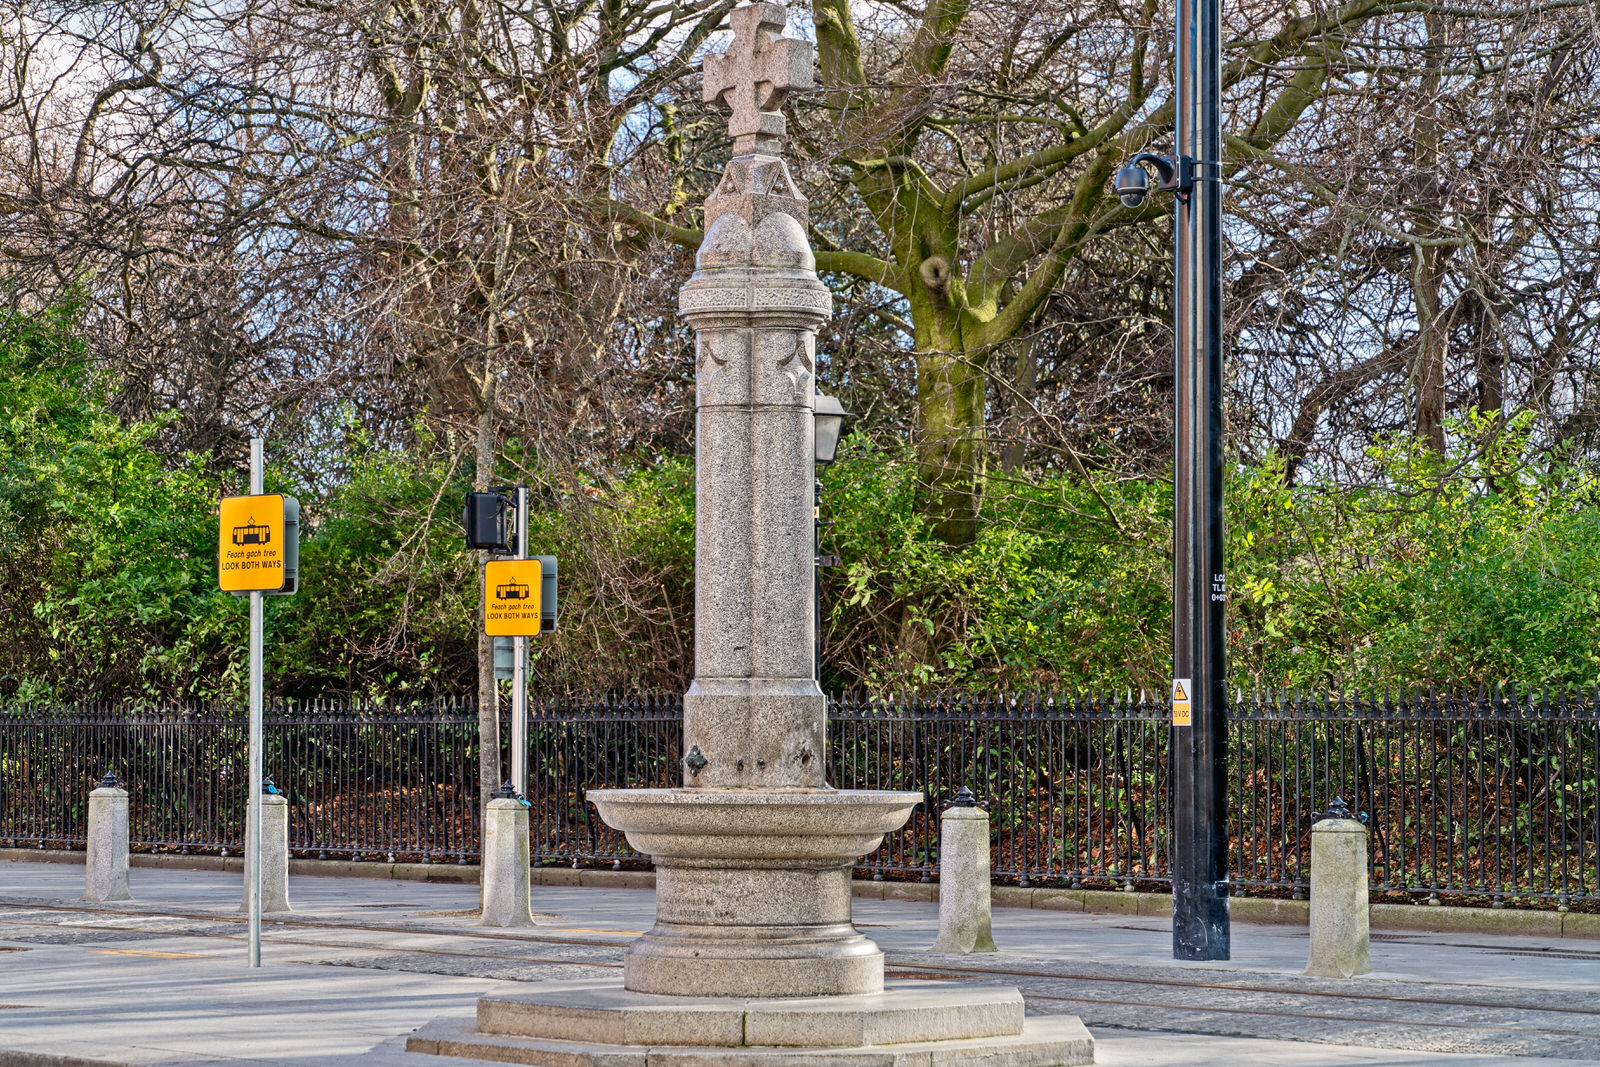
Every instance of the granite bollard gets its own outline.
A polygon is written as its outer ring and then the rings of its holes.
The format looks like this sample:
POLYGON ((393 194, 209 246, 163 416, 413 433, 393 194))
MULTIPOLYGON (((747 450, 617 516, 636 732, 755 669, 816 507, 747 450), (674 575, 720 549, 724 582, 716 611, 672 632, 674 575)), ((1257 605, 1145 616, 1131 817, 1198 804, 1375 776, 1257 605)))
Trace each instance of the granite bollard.
POLYGON ((482 864, 482 911, 479 925, 491 927, 519 927, 535 925, 531 914, 530 883, 529 808, 512 793, 508 783, 489 803, 485 813, 482 864))
POLYGON ((1336 799, 1312 831, 1309 954, 1305 975, 1346 978, 1371 972, 1370 955, 1367 828, 1351 816, 1342 799, 1336 799))
MULTIPOLYGON (((288 802, 286 797, 275 791, 270 778, 265 784, 267 790, 261 798, 261 910, 263 914, 287 912, 292 910, 288 900, 289 853, 288 834, 288 802)), ((244 897, 240 911, 248 913, 251 857, 246 849, 245 865, 244 897)))
POLYGON ((990 824, 987 811, 976 804, 972 793, 964 786, 942 815, 939 855, 939 932, 931 951, 965 954, 996 951, 991 927, 990 858, 990 824))
POLYGON ((90 794, 88 817, 88 836, 83 900, 93 902, 123 901, 133 899, 129 883, 129 792, 118 784, 115 776, 109 773, 90 794))

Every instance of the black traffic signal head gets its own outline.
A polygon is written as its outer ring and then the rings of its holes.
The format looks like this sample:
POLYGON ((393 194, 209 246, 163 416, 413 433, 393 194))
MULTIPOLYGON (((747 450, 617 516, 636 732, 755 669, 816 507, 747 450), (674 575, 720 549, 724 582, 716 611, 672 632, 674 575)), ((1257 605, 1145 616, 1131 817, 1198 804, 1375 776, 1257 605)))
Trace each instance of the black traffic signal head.
POLYGON ((498 492, 471 492, 467 494, 463 518, 468 549, 481 549, 507 554, 514 552, 514 525, 512 519, 515 505, 510 498, 498 492))
POLYGON ((283 534, 284 584, 279 590, 263 592, 267 596, 292 595, 298 592, 299 579, 300 508, 297 498, 285 495, 283 499, 283 534))

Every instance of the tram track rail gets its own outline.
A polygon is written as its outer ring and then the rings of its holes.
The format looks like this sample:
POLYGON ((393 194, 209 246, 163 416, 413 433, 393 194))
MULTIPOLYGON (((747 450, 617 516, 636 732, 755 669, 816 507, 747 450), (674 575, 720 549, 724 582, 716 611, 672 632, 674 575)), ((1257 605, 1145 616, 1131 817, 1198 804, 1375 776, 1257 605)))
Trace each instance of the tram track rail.
POLYGON ((1162 1001, 1145 1001, 1084 996, 1069 996, 1027 992, 1024 998, 1073 1005, 1101 1005, 1128 1008, 1155 1009, 1168 1012, 1179 1011, 1245 1016, 1256 1018, 1265 1017, 1288 1018, 1320 1022, 1336 1022, 1454 1030, 1466 1032, 1490 1032, 1532 1036, 1574 1037, 1592 1040, 1600 1039, 1600 1034, 1588 1031, 1541 1027, 1512 1027, 1483 1022, 1459 1023, 1436 1020, 1421 1022, 1415 1019, 1340 1015, 1258 1008, 1236 1008, 1217 1005, 1184 1006, 1162 1001))
MULTIPOLYGON (((468 928, 446 928, 429 925, 361 923, 329 919, 296 918, 288 919, 270 917, 263 920, 264 926, 279 926, 317 928, 332 927, 376 932, 424 934, 434 936, 462 937, 496 941, 547 941, 555 943, 588 945, 596 947, 616 947, 617 941, 573 938, 542 938, 521 933, 496 933, 468 928)), ((157 919, 177 919, 200 922, 228 923, 242 926, 248 923, 247 917, 237 915, 167 910, 157 911, 95 907, 66 903, 25 903, 0 901, 0 909, 22 909, 40 911, 63 911, 87 914, 116 915, 157 919)), ((13 921, 0 918, 0 927, 13 921)), ((123 927, 105 926, 109 930, 128 929, 123 927)), ((619 931, 617 936, 629 936, 626 932, 619 931)), ((87 925, 78 925, 82 929, 94 928, 87 925)))
MULTIPOLYGON (((619 941, 575 938, 544 938, 397 924, 350 923, 328 920, 271 920, 262 930, 262 942, 305 947, 495 960, 528 964, 548 964, 622 969, 622 964, 514 954, 377 944, 373 942, 316 940, 281 936, 273 927, 292 927, 304 929, 344 929, 376 933, 471 938, 508 943, 529 942, 599 948, 619 948, 619 941)), ((69 905, 22 905, 0 902, 0 908, 25 908, 32 911, 60 911, 206 923, 245 927, 248 920, 242 917, 201 913, 76 907, 69 905)), ((245 941, 247 933, 222 933, 200 930, 153 930, 120 925, 74 922, 67 929, 116 934, 136 934, 140 939, 158 937, 245 941)), ((0 919, 0 940, 5 940, 3 931, 7 926, 51 927, 62 930, 63 924, 53 924, 32 919, 0 919)))
MULTIPOLYGON (((892 972, 906 972, 919 969, 962 977, 995 976, 1018 979, 1082 981, 1291 996, 1305 996, 1332 1000, 1390 1002, 1456 1007, 1475 1007, 1510 1010, 1536 1010, 1556 1013, 1600 1017, 1600 1007, 1533 1006, 1526 1002, 1467 997, 1445 998, 1408 994, 1287 988, 1283 985, 1265 985, 1242 982, 1189 981, 1174 977, 1158 976, 1118 977, 1095 971, 1052 971, 1016 968, 974 968, 940 963, 922 965, 898 960, 887 968, 892 972)), ((1454 986, 1450 988, 1465 990, 1475 988, 1467 986, 1454 986)))

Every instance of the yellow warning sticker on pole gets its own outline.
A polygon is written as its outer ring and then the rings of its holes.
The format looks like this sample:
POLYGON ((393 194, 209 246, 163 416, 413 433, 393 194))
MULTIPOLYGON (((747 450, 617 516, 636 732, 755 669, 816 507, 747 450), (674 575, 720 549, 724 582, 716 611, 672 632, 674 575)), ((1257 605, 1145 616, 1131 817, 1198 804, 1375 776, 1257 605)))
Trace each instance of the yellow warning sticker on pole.
POLYGON ((218 579, 220 589, 229 592, 276 592, 285 586, 284 518, 284 497, 276 494, 226 497, 221 500, 219 523, 218 579))
POLYGON ((1172 703, 1172 726, 1191 726, 1191 680, 1186 678, 1173 680, 1171 703, 1172 703))
POLYGON ((542 566, 538 559, 523 560, 496 560, 485 563, 484 633, 493 636, 537 636, 541 630, 541 606, 542 566))

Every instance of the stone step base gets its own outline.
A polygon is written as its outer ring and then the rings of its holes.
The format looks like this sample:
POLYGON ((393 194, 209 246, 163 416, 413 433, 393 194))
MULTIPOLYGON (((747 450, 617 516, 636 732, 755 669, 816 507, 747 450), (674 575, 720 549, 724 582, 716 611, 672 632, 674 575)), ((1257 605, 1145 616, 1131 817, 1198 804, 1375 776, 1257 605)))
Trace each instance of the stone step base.
POLYGON ((1079 1019, 1068 1015, 1027 1018, 1021 1033, 1002 1036, 870 1046, 816 1048, 593 1044, 549 1038, 525 1038, 479 1033, 470 1020, 440 1020, 423 1026, 407 1041, 407 1051, 460 1058, 543 1067, 815 1067, 838 1064, 850 1067, 1075 1067, 1094 1063, 1094 1041, 1079 1019))
POLYGON ((1014 986, 978 986, 939 981, 889 982, 882 993, 845 996, 761 999, 668 996, 630 992, 612 978, 543 985, 530 992, 488 995, 478 1000, 477 1031, 486 1034, 635 1046, 675 1045, 725 1047, 758 1046, 837 1048, 1008 1036, 1019 1033, 1024 1025, 1024 999, 1014 986))

